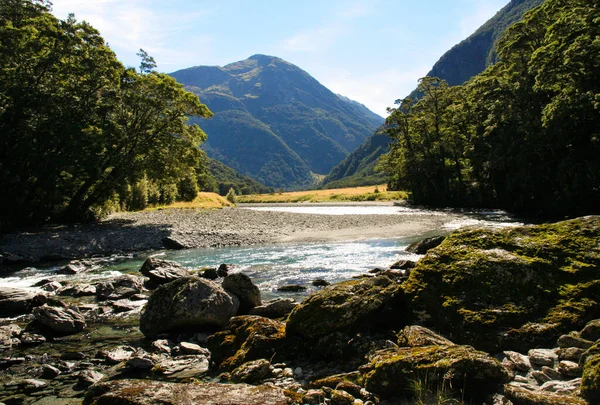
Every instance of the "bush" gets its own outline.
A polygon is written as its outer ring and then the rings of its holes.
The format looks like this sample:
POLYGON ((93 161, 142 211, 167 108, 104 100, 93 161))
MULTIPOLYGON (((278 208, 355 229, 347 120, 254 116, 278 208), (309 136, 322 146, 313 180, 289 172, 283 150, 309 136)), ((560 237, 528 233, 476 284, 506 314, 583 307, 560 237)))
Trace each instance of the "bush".
POLYGON ((129 210, 141 210, 145 209, 148 205, 148 181, 146 177, 144 177, 141 179, 132 186, 132 190, 131 199, 129 202, 128 207, 129 210))
POLYGON ((230 188, 226 196, 226 198, 230 203, 235 204, 236 202, 236 194, 234 189, 232 188, 230 188))
POLYGON ((188 175, 178 183, 178 200, 183 201, 193 201, 197 196, 199 191, 197 182, 195 176, 191 175, 188 175))

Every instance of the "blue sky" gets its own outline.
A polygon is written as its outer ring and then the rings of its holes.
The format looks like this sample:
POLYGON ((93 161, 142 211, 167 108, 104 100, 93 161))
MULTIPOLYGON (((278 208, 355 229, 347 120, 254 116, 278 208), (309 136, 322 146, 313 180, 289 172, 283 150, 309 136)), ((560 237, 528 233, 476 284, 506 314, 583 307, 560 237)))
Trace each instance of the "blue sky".
POLYGON ((159 71, 170 72, 196 65, 224 65, 259 53, 281 57, 305 70, 331 90, 362 103, 378 114, 385 116, 385 109, 397 99, 405 97, 445 51, 468 36, 506 4, 507 0, 222 0, 53 0, 53 13, 63 19, 72 11, 78 20, 86 20, 99 30, 120 59, 129 67, 140 64, 136 54, 141 47, 156 59, 159 71))

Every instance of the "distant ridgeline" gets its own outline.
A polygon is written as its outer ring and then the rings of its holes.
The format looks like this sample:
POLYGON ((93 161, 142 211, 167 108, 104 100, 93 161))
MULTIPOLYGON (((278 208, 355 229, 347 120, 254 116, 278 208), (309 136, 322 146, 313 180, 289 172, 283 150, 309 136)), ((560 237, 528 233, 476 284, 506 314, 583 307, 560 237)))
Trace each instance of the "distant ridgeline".
POLYGON ((203 128, 208 135, 208 140, 203 146, 209 157, 219 160, 243 174, 251 177, 271 187, 284 188, 308 187, 315 182, 315 174, 326 174, 360 144, 384 122, 383 118, 368 110, 365 106, 333 93, 300 68, 279 58, 262 55, 254 55, 247 59, 224 66, 198 66, 178 71, 170 74, 198 96, 215 114, 210 120, 191 119, 203 128))
MULTIPOLYGON (((434 66, 427 76, 443 79, 450 85, 459 85, 485 70, 489 66, 497 61, 497 43, 508 27, 522 18, 525 12, 541 4, 545 0, 513 0, 476 31, 476 32, 444 54, 434 66)), ((368 185, 386 182, 386 176, 382 173, 376 173, 375 168, 380 156, 389 151, 389 138, 384 132, 378 131, 371 136, 327 175, 322 184, 326 188, 334 188, 340 186, 349 186, 368 185)), ((413 98, 419 98, 420 94, 415 89, 409 96, 413 98)))
POLYGON ((418 102, 408 98, 392 111, 386 122, 386 132, 391 138, 390 151, 381 162, 389 176, 389 188, 409 191, 415 203, 436 206, 462 206, 497 207, 521 214, 553 219, 600 213, 600 82, 597 75, 600 70, 600 3, 589 0, 547 0, 541 5, 533 9, 507 31, 498 44, 498 62, 461 86, 450 86, 444 81, 428 77, 421 80, 418 90, 422 95, 418 102))

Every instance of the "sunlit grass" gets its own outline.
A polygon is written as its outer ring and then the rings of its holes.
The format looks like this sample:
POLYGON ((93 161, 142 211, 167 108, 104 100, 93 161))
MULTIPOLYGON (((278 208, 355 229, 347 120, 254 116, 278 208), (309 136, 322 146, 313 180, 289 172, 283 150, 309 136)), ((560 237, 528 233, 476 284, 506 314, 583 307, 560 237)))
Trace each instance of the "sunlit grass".
POLYGON ((168 205, 156 206, 147 209, 147 210, 166 209, 221 209, 219 208, 234 206, 234 204, 232 204, 223 197, 215 193, 205 192, 200 192, 194 200, 189 202, 183 201, 176 202, 168 205))
POLYGON ((313 190, 281 193, 261 194, 257 194, 237 196, 237 203, 284 203, 307 202, 341 202, 352 201, 356 202, 367 201, 388 201, 405 199, 408 197, 406 192, 400 191, 387 191, 387 185, 379 185, 377 186, 368 186, 349 188, 318 190, 313 190))

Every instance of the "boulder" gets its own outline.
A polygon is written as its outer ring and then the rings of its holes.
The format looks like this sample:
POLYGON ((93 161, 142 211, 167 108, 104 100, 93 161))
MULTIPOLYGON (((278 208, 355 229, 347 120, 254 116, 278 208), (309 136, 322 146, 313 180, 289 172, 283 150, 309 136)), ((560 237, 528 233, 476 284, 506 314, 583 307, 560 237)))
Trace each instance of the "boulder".
POLYGON ((162 333, 171 331, 196 329, 217 328, 225 326, 237 310, 231 297, 218 285, 211 281, 192 276, 180 278, 172 282, 158 287, 151 296, 140 318, 140 330, 148 337, 155 337, 162 333))
POLYGON ((261 295, 259 288, 253 284, 250 278, 246 275, 242 273, 235 273, 225 277, 222 284, 223 288, 237 296, 240 302, 239 312, 242 314, 248 313, 249 310, 262 304, 261 295))
POLYGON ((285 317, 289 315, 289 313, 299 304, 292 298, 278 298, 265 302, 260 306, 252 308, 249 312, 250 315, 255 315, 264 317, 274 319, 285 317))
POLYGON ((296 307, 288 317, 286 331, 289 335, 315 339, 336 332, 346 332, 353 333, 368 329, 373 330, 378 328, 399 329, 407 324, 408 317, 404 294, 399 284, 384 276, 350 280, 333 285, 313 294, 296 307))
POLYGON ((187 247, 185 244, 171 237, 166 237, 162 239, 161 240, 161 241, 163 245, 166 249, 177 250, 186 249, 187 247))
POLYGON ((209 370, 210 356, 204 355, 184 355, 171 358, 165 358, 155 364, 154 368, 158 374, 170 379, 174 379, 197 378, 205 374, 209 370))
POLYGON ((182 277, 187 277, 191 275, 186 268, 178 263, 170 261, 151 257, 145 260, 145 261, 140 269, 141 274, 149 278, 152 285, 157 286, 168 283, 182 277))
POLYGON ((264 359, 260 359, 248 362, 247 362, 234 369, 231 373, 231 381, 238 383, 256 383, 268 377, 271 372, 271 365, 269 361, 264 359))
POLYGON ((581 338, 595 342, 595 341, 600 340, 600 319, 596 319, 587 323, 585 327, 581 331, 579 335, 581 338))
POLYGON ((8 317, 30 313, 34 307, 42 305, 46 302, 46 298, 43 294, 39 294, 35 292, 28 290, 6 287, 0 287, 0 317, 8 317))
POLYGON ((581 360, 583 371, 581 386, 581 396, 587 400, 591 404, 595 404, 600 403, 600 341, 598 341, 582 356, 581 360))
POLYGON ((312 281, 312 285, 316 287, 326 287, 332 284, 328 281, 323 279, 316 279, 312 281))
POLYGON ((86 326, 85 320, 82 314, 77 310, 73 308, 67 308, 44 305, 40 307, 35 308, 33 312, 34 316, 34 321, 37 325, 41 325, 44 329, 49 330, 51 334, 61 336, 74 334, 83 330, 86 326))
POLYGON ((466 398, 476 400, 493 393, 500 387, 511 379, 511 373, 494 358, 469 346, 458 346, 427 346, 411 348, 403 348, 378 352, 368 365, 360 369, 363 374, 364 385, 367 390, 383 397, 402 395, 417 381, 421 381, 432 388, 444 386, 450 389, 461 390, 466 398))
POLYGON ((407 326, 398 333, 398 345, 402 347, 404 346, 413 347, 436 345, 452 346, 454 343, 447 339, 424 327, 416 325, 410 325, 412 326, 407 326))
POLYGON ((122 275, 108 281, 103 282, 96 285, 96 292, 98 300, 112 300, 114 301, 130 297, 143 291, 143 284, 141 278, 131 275, 122 275))
POLYGON ((228 329, 209 336, 207 345, 212 355, 212 360, 224 370, 231 370, 249 361, 265 358, 270 359, 276 358, 280 359, 284 357, 287 347, 286 343, 285 323, 257 316, 246 315, 234 317, 230 320, 228 329))
POLYGON ((411 260, 399 260, 390 266, 390 269, 399 270, 409 270, 415 267, 417 263, 411 260))
POLYGON ((432 327, 457 343, 468 344, 489 352, 508 350, 524 352, 534 347, 553 347, 558 337, 567 332, 581 328, 600 311, 600 274, 596 270, 600 265, 600 216, 592 216, 550 224, 499 229, 472 229, 455 231, 445 239, 443 243, 420 260, 403 286, 415 314, 424 325, 432 327))
POLYGON ((443 242, 446 237, 444 236, 436 236, 434 237, 426 238, 426 239, 410 244, 406 249, 407 252, 418 254, 426 254, 430 250, 438 246, 443 242))
POLYGON ((244 384, 194 383, 177 383, 141 380, 118 380, 97 384, 90 388, 86 393, 83 405, 112 405, 116 404, 127 405, 180 405, 184 404, 213 405, 290 405, 294 403, 287 395, 283 389, 272 386, 255 386, 244 384))
POLYGON ((587 405, 587 402, 573 395, 559 395, 542 391, 531 391, 525 388, 510 384, 505 386, 504 391, 504 395, 515 405, 587 405))
POLYGON ((215 280, 219 278, 218 271, 216 268, 202 268, 197 274, 197 276, 210 280, 215 280))
POLYGON ((282 292, 301 292, 306 291, 307 288, 304 286, 296 284, 291 284, 287 285, 284 285, 277 288, 277 291, 282 292))
POLYGON ((222 263, 224 264, 219 265, 217 272, 218 277, 225 277, 227 276, 230 269, 228 264, 222 263))

